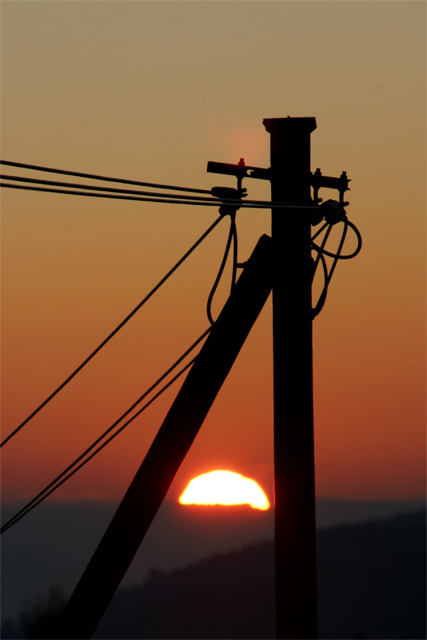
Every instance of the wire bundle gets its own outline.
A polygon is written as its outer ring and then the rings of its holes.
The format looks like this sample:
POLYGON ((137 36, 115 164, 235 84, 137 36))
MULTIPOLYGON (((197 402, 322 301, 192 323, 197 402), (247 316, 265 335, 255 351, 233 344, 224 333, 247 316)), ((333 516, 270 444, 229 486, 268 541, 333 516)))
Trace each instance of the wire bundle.
POLYGON ((340 260, 347 260, 353 258, 360 252, 362 245, 362 240, 361 235, 356 226, 347 219, 345 214, 339 222, 327 222, 312 236, 311 247, 313 252, 317 255, 313 265, 313 280, 319 263, 322 265, 324 281, 324 285, 318 300, 312 311, 312 318, 316 317, 322 309, 325 303, 330 282, 339 259, 340 260), (331 233, 333 226, 340 223, 344 224, 337 251, 335 253, 326 250, 325 247, 331 233), (352 253, 343 255, 342 252, 347 235, 348 227, 356 234, 357 243, 356 249, 352 253), (313 241, 323 233, 321 232, 325 232, 320 246, 313 241), (326 257, 332 258, 332 263, 329 269, 326 261, 326 257))
MULTIPOLYGON (((8 521, 0 528, 0 533, 4 532, 17 522, 58 488, 88 462, 121 432, 183 374, 195 362, 195 356, 186 364, 140 408, 120 426, 121 422, 144 400, 170 375, 174 372, 181 363, 187 358, 209 333, 212 327, 209 327, 176 361, 158 380, 135 401, 130 408, 126 411, 73 462, 8 521)), ((192 246, 184 255, 130 313, 62 383, 22 422, 0 443, 0 448, 9 441, 79 373, 89 362, 118 332, 154 294, 213 230, 223 218, 219 217, 192 246)))
MULTIPOLYGON (((43 192, 57 194, 145 202, 218 207, 219 203, 210 190, 176 186, 125 179, 108 177, 94 174, 43 167, 36 165, 0 160, 0 165, 39 172, 49 173, 75 177, 104 182, 154 188, 160 190, 186 192, 182 194, 135 190, 116 187, 107 187, 91 184, 68 182, 64 182, 4 174, 0 174, 0 187, 14 189, 43 192), (202 194, 196 196, 191 193, 202 194)), ((295 208, 288 203, 279 203, 257 200, 226 199, 220 198, 223 204, 237 205, 242 208, 261 209, 282 208, 280 209, 295 208)), ((300 206, 299 209, 320 209, 317 205, 311 206, 300 206)))
POLYGON ((80 455, 63 471, 9 520, 0 528, 0 534, 5 532, 50 495, 85 465, 107 445, 114 439, 178 379, 186 371, 191 367, 197 356, 193 358, 178 371, 159 391, 120 426, 121 422, 151 393, 160 385, 197 346, 209 333, 212 328, 209 328, 195 341, 155 383, 148 389, 110 426, 80 455))
MULTIPOLYGON (((218 207, 221 203, 220 216, 215 221, 172 268, 126 317, 57 388, 23 421, 0 443, 0 448, 13 437, 66 386, 139 310, 191 254, 226 215, 230 214, 230 228, 223 258, 207 302, 207 314, 211 326, 180 356, 176 362, 79 456, 51 482, 1 527, 0 533, 5 532, 50 495, 96 455, 149 406, 187 370, 191 367, 197 356, 193 357, 176 373, 178 367, 208 335, 214 323, 212 312, 212 301, 222 276, 231 248, 233 253, 231 291, 236 283, 237 263, 237 244, 236 211, 240 208, 271 208, 316 210, 317 215, 321 209, 318 205, 294 206, 289 204, 221 197, 221 199, 211 197, 211 191, 101 176, 93 174, 55 169, 8 161, 0 161, 4 165, 17 168, 64 175, 99 181, 182 192, 186 195, 178 194, 136 190, 79 183, 64 182, 0 174, 2 187, 52 193, 148 202, 155 202, 218 207), (141 407, 137 408, 151 393, 155 394, 141 407), (170 380, 157 389, 171 375, 170 380), (205 194, 195 196, 190 193, 205 194)), ((360 252, 362 241, 361 236, 355 225, 349 221, 343 211, 340 219, 329 221, 327 214, 325 223, 311 238, 311 249, 317 256, 313 263, 313 279, 318 266, 322 265, 324 282, 322 291, 312 312, 314 317, 319 314, 325 303, 328 287, 338 261, 355 257, 360 252), (333 253, 325 248, 334 224, 344 224, 337 251, 333 253), (350 254, 342 254, 349 227, 355 233, 358 247, 350 254), (314 242, 323 232, 324 236, 320 245, 314 242), (332 258, 332 263, 328 270, 326 258, 332 258)))

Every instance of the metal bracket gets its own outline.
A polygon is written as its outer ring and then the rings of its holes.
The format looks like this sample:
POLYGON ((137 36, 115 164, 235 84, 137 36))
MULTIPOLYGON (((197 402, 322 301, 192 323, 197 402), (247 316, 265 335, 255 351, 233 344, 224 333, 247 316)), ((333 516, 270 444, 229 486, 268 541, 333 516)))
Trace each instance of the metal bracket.
MULTIPOLYGON (((238 181, 238 189, 241 190, 242 179, 246 177, 265 180, 271 180, 271 169, 255 167, 245 165, 244 159, 241 158, 238 164, 234 164, 213 162, 208 162, 207 169, 208 172, 216 173, 226 175, 235 175, 238 181)), ((350 204, 344 201, 344 193, 350 189, 348 185, 351 180, 347 176, 344 170, 339 178, 322 175, 321 171, 318 167, 315 172, 310 174, 310 184, 313 188, 313 201, 315 205, 320 203, 324 200, 318 197, 319 188, 327 188, 336 189, 339 193, 339 203, 342 208, 350 204)))
POLYGON ((310 183, 313 188, 313 200, 318 205, 323 199, 318 197, 319 188, 330 188, 338 190, 340 195, 339 203, 341 207, 346 207, 349 203, 344 201, 344 195, 345 191, 349 190, 348 183, 350 182, 345 171, 343 171, 340 177, 336 178, 322 175, 321 171, 318 167, 315 172, 311 174, 311 181, 310 183))
POLYGON ((245 165, 244 159, 242 157, 237 165, 233 164, 213 162, 208 162, 207 168, 207 172, 209 172, 227 175, 232 175, 236 176, 241 185, 241 180, 246 177, 266 180, 270 180, 271 174, 270 169, 254 167, 245 165))

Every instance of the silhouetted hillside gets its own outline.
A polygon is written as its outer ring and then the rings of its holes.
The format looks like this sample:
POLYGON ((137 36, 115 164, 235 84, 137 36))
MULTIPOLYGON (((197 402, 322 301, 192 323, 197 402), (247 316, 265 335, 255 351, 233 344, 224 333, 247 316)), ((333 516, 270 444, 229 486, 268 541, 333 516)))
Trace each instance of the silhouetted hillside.
MULTIPOLYGON (((17 619, 22 609, 47 600, 51 588, 60 589, 66 599, 72 593, 117 508, 117 504, 92 502, 60 503, 46 501, 1 537, 1 621, 17 619)), ((263 512, 246 507, 202 508, 183 507, 177 503, 164 501, 123 581, 123 586, 144 583, 153 567, 168 572, 199 562, 214 554, 238 550, 244 546, 272 539, 274 534, 274 510, 263 512)), ((316 501, 316 519, 318 528, 362 522, 372 519, 388 518, 398 514, 414 512, 425 508, 425 499, 398 501, 361 501, 319 498, 316 501)), ((1 506, 3 524, 24 505, 1 506)))
MULTIPOLYGON (((426 511, 388 519, 318 531, 319 627, 320 638, 426 638, 426 511)), ((274 550, 271 541, 246 547, 236 552, 217 555, 185 569, 164 573, 153 571, 143 585, 119 589, 96 633, 97 638, 274 638, 274 550)))
POLYGON ((198 564, 166 574, 154 571, 143 586, 119 590, 95 636, 99 638, 224 638, 248 638, 275 637, 274 620, 273 545, 268 542, 248 547, 236 552, 214 556, 198 564))
POLYGON ((426 511, 358 525, 344 526, 318 532, 319 630, 322 638, 406 638, 426 639, 426 511))
MULTIPOLYGON (((425 638, 426 560, 426 511, 391 518, 318 530, 319 629, 321 638, 425 638)), ((96 638, 274 638, 274 551, 272 542, 255 542, 235 551, 222 550, 203 561, 168 572, 153 569, 142 585, 120 589, 98 628, 96 638)), ((1 638, 24 638, 54 617, 62 597, 61 592, 54 590, 46 597, 41 593, 37 600, 22 602, 21 615, 6 619, 1 630, 1 638)), ((214 537, 224 529, 234 528, 234 517, 232 513, 215 525, 208 516, 203 529, 199 512, 189 515, 193 537, 185 540, 187 546, 192 543, 196 534, 202 538, 208 533, 214 537)), ((172 539, 176 548, 185 538, 178 527, 168 526, 168 540, 172 539)), ((28 564, 28 558, 14 566, 18 576, 28 564)), ((186 561, 188 549, 182 546, 182 562, 186 561)), ((6 583, 2 569, 2 601, 6 583)), ((254 526, 248 514, 246 526, 254 526)), ((161 526, 154 535, 163 532, 161 526)))

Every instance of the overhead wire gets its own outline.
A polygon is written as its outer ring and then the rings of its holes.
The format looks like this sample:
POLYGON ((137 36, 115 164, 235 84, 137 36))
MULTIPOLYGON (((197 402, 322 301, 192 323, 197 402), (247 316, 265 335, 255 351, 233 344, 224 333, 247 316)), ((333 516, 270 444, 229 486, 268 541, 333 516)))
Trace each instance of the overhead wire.
POLYGON ((312 249, 318 254, 313 266, 313 279, 320 260, 324 275, 324 285, 322 291, 316 304, 312 311, 312 318, 316 317, 322 309, 325 303, 329 285, 339 259, 350 259, 354 257, 360 252, 362 245, 362 240, 361 235, 356 226, 348 220, 345 214, 341 220, 344 225, 337 251, 335 253, 326 250, 325 246, 331 232, 334 223, 330 223, 326 222, 312 237, 311 245, 312 249), (343 248, 349 227, 354 231, 357 241, 356 249, 352 253, 343 255, 341 253, 343 248), (312 241, 326 229, 326 231, 320 246, 312 241), (329 271, 326 263, 325 256, 332 258, 333 261, 329 271))
MULTIPOLYGON (((329 257, 333 257, 333 262, 328 272, 328 284, 332 276, 334 271, 339 260, 344 258, 341 254, 347 234, 348 226, 348 221, 346 217, 342 221, 344 225, 342 233, 337 251, 329 257)), ((328 255, 329 251, 325 253, 326 249, 323 249, 323 255, 328 255)))
MULTIPOLYGON (((167 194, 97 186, 63 182, 2 174, 0 178, 9 182, 0 182, 0 187, 7 188, 61 194, 129 200, 160 202, 178 204, 191 204, 192 199, 196 205, 213 206, 218 206, 218 200, 212 196, 212 190, 183 187, 103 176, 95 174, 63 170, 16 162, 0 160, 0 164, 13 167, 77 177, 82 177, 87 179, 154 188, 186 192, 186 195, 167 194), (29 184, 45 186, 27 186, 23 184, 10 184, 10 182, 21 182, 29 184), (81 189, 85 191, 97 191, 98 194, 83 193, 75 189, 81 189), (209 195, 210 197, 187 195, 189 193, 197 193, 209 195)), ((284 202, 275 202, 259 200, 239 200, 231 198, 226 201, 233 205, 239 202, 239 207, 250 208, 295 208, 295 206, 284 202)), ((318 209, 317 205, 296 205, 300 209, 318 209)))
POLYGON ((39 411, 51 401, 83 368, 118 332, 137 312, 170 277, 213 230, 223 218, 218 217, 190 248, 155 286, 122 321, 90 354, 47 398, 24 420, 0 443, 0 448, 19 432, 31 419, 37 415, 39 411))
MULTIPOLYGON (((105 190, 95 193, 89 192, 89 188, 79 185, 84 191, 77 191, 69 189, 31 186, 1 182, 0 187, 19 190, 89 197, 107 199, 130 201, 150 202, 200 206, 210 206, 219 207, 219 201, 214 198, 202 198, 190 199, 190 196, 180 199, 172 194, 167 194, 161 197, 158 194, 156 197, 146 196, 126 195, 126 191, 121 194, 110 193, 105 190)), ((316 205, 293 205, 286 203, 251 200, 244 201, 232 199, 222 201, 229 205, 238 204, 240 208, 249 209, 283 209, 314 210, 318 211, 319 207, 316 205)))
MULTIPOLYGON (((120 324, 86 359, 73 373, 10 434, 0 443, 0 448, 7 442, 53 398, 94 356, 126 323, 153 294, 172 274, 212 230, 218 223, 221 218, 218 218, 212 225, 183 257, 158 284, 120 324)), ((213 322, 211 311, 212 300, 223 272, 232 240, 234 248, 234 255, 237 256, 237 237, 235 223, 231 223, 229 240, 221 267, 209 297, 207 307, 209 321, 213 322)), ((345 255, 339 255, 337 259, 349 259, 355 257, 360 250, 361 244, 361 236, 355 225, 347 220, 347 224, 355 233, 359 244, 353 253, 345 255)), ((335 259, 337 255, 327 251, 323 246, 319 247, 312 240, 312 248, 318 252, 318 256, 322 255, 331 257, 335 259)), ((68 191, 63 192, 79 195, 86 195, 98 197, 115 197, 122 198, 122 196, 117 196, 105 194, 84 193, 68 191)), ((44 188, 19 186, 17 185, 1 185, 6 186, 28 189, 45 190, 44 188)), ((236 266, 236 259, 234 259, 232 281, 235 282, 236 266)), ((323 225, 321 229, 312 237, 314 239, 327 225, 323 225)), ((190 201, 190 202, 178 201, 184 204, 200 204, 190 201)), ((218 207, 218 200, 210 204, 218 207)), ((239 201, 239 206, 244 206, 245 202, 239 201)), ((50 191, 63 193, 53 189, 46 189, 50 191)), ((129 197, 125 199, 145 199, 129 197)), ((325 284, 325 290, 324 295, 326 295, 327 284, 325 284)), ((169 200, 160 200, 163 202, 169 202, 169 200)), ((317 266, 319 260, 319 256, 315 265, 317 266)), ((149 198, 149 200, 157 200, 149 198)))
MULTIPOLYGON (((151 387, 131 405, 129 409, 124 413, 106 430, 80 455, 51 482, 9 520, 0 530, 0 534, 4 532, 39 504, 72 476, 110 442, 179 377, 194 362, 194 358, 175 376, 148 402, 106 440, 100 444, 127 416, 181 363, 208 334, 212 330, 212 325, 203 333, 151 387)), ((230 214, 230 228, 225 252, 212 294, 212 297, 223 271, 230 247, 233 242, 233 253, 232 282, 231 289, 235 283, 237 260, 237 232, 235 220, 235 208, 228 209, 226 206, 221 213, 221 217, 225 217, 226 213, 230 214)), ((212 317, 209 313, 211 325, 215 324, 212 317)))
MULTIPOLYGON (((71 477, 109 443, 179 377, 192 365, 196 358, 194 358, 186 365, 156 394, 141 408, 106 440, 104 439, 180 364, 211 331, 212 325, 186 350, 170 368, 109 427, 81 454, 52 481, 20 510, 0 529, 0 533, 4 532, 17 522, 45 499, 71 477)), ((225 253, 216 282, 219 282, 232 242, 234 250, 231 288, 234 288, 237 262, 237 232, 235 220, 236 208, 224 208, 221 213, 224 218, 226 213, 230 214, 230 228, 225 253)), ((215 323, 210 315, 211 325, 215 323)))
MULTIPOLYGON (((212 196, 211 190, 177 186, 126 179, 109 177, 95 174, 44 167, 43 166, 4 160, 0 160, 0 165, 26 169, 30 170, 84 178, 94 180, 111 182, 121 184, 127 184, 137 186, 142 186, 160 189, 205 194, 212 196)), ((271 208, 271 206, 283 208, 290 208, 289 203, 274 203, 266 201, 249 200, 243 205, 248 208, 260 208, 262 206, 271 208), (249 207, 249 204, 257 205, 253 207, 249 207)), ((318 206, 298 206, 298 208, 305 209, 318 209, 318 206)), ((12 185, 2 183, 0 186, 12 188, 12 185)), ((170 198, 174 194, 165 194, 170 198)), ((35 190, 43 190, 41 189, 32 189, 35 190)), ((232 198, 229 202, 233 202, 232 198)), ((217 203, 219 201, 213 200, 217 203)))
POLYGON ((22 518, 30 511, 43 501, 85 465, 107 445, 114 439, 132 422, 178 379, 196 360, 197 356, 193 358, 176 374, 145 404, 105 441, 100 444, 113 429, 118 425, 169 375, 174 371, 177 367, 196 347, 210 332, 213 327, 209 327, 171 366, 167 371, 163 374, 109 427, 82 453, 69 465, 52 481, 20 510, 7 522, 0 528, 0 534, 2 534, 22 518), (91 455, 88 454, 92 451, 91 455))
POLYGON ((231 280, 231 292, 236 282, 237 262, 237 230, 235 218, 235 212, 230 215, 230 227, 226 245, 223 257, 215 280, 209 295, 207 303, 207 316, 212 326, 215 322, 212 315, 212 303, 218 286, 223 274, 231 247, 233 247, 232 277, 231 280))
POLYGON ((234 217, 232 221, 232 228, 231 228, 233 243, 233 258, 232 267, 231 288, 231 292, 236 283, 237 276, 238 258, 238 240, 237 227, 236 222, 234 217))
MULTIPOLYGON (((89 461, 110 442, 132 421, 144 410, 186 370, 195 361, 195 357, 148 402, 106 440, 100 444, 113 429, 119 425, 132 410, 155 389, 210 332, 212 326, 207 329, 161 377, 123 414, 80 455, 62 472, 17 513, 0 529, 0 533, 4 532, 28 513, 45 499, 89 461)), ((235 221, 235 208, 232 208, 230 217, 231 221, 225 256, 226 260, 232 241, 234 252, 232 275, 232 289, 235 283, 237 255, 237 233, 235 221)), ((230 213, 230 209, 224 208, 221 213, 221 217, 225 217, 225 212, 230 213)), ((215 324, 212 317, 211 325, 215 324)), ((221 267, 219 277, 223 272, 221 267)))
MULTIPOLYGON (((197 356, 192 359, 145 404, 118 429, 105 440, 106 436, 116 427, 180 364, 209 333, 213 327, 209 327, 175 362, 152 386, 148 389, 109 427, 80 455, 62 472, 9 520, 0 530, 0 534, 5 532, 50 495, 85 465, 118 435, 180 377, 194 362, 197 356)), ((313 317, 317 315, 323 307, 325 302, 328 286, 338 260, 343 257, 341 253, 345 240, 348 226, 355 226, 344 217, 342 221, 344 226, 337 251, 334 253, 324 250, 333 225, 326 223, 313 237, 317 237, 322 231, 327 230, 320 246, 312 242, 312 247, 318 254, 317 263, 321 261, 323 267, 325 282, 323 290, 316 306, 313 310, 313 317), (334 258, 334 262, 328 272, 324 254, 334 258)), ((226 247, 217 278, 210 296, 211 299, 224 269, 233 238, 237 236, 236 231, 235 218, 232 214, 229 234, 226 247)), ((358 244, 356 251, 352 255, 359 252, 361 248, 361 235, 355 228, 358 244)), ((237 252, 234 256, 233 267, 237 264, 237 252)), ((211 313, 208 312, 209 319, 213 325, 214 323, 211 313)), ((234 287, 234 275, 231 286, 234 287)))
POLYGON ((312 242, 312 248, 317 251, 317 258, 314 265, 313 274, 313 279, 319 262, 321 261, 323 270, 324 280, 324 284, 318 300, 312 311, 312 318, 317 316, 323 308, 326 301, 327 294, 330 281, 338 259, 338 256, 341 250, 345 237, 345 230, 340 239, 340 244, 333 261, 332 268, 328 271, 327 264, 324 255, 324 248, 334 225, 329 224, 321 244, 317 250, 316 245, 312 242))
POLYGON ((21 163, 12 161, 0 160, 0 165, 51 173, 91 179, 110 182, 157 188, 162 189, 211 194, 209 190, 176 186, 168 185, 157 183, 145 182, 127 179, 107 177, 101 175, 67 170, 63 170, 55 168, 50 168, 37 165, 21 163))
MULTIPOLYGON (((197 205, 205 202, 212 203, 212 206, 218 206, 222 203, 243 205, 265 206, 267 208, 271 208, 271 202, 259 200, 243 200, 236 198, 223 198, 219 201, 217 197, 212 197, 212 193, 208 191, 211 197, 196 196, 176 194, 166 194, 149 191, 143 191, 110 187, 103 187, 78 183, 73 183, 50 180, 46 180, 5 174, 0 174, 0 179, 11 181, 12 183, 21 182, 36 185, 42 185, 56 188, 54 189, 34 189, 38 190, 56 193, 73 193, 62 189, 81 189, 85 191, 92 191, 135 196, 149 196, 148 201, 169 202, 168 198, 175 200, 183 200, 185 205, 188 201, 195 201, 197 205), (159 200, 154 200, 154 198, 159 198, 159 200)), ((24 185, 20 185, 3 183, 0 186, 18 189, 25 189, 24 185)), ((277 203, 278 206, 285 204, 286 203, 277 203)))
MULTIPOLYGON (((218 198, 212 198, 212 191, 102 176, 93 174, 56 169, 8 161, 0 161, 3 165, 88 179, 168 190, 185 191, 186 195, 170 194, 56 181, 1 174, 0 179, 7 181, 0 183, 1 187, 52 193, 136 201, 156 202, 202 206, 219 206, 218 198), (187 195, 188 193, 209 194, 210 197, 187 195)), ((96 455, 146 409, 192 365, 197 357, 193 358, 144 405, 112 434, 112 432, 154 389, 160 385, 207 335, 212 327, 209 327, 193 344, 149 389, 100 436, 62 472, 17 513, 0 529, 0 534, 7 530, 50 495, 96 455)), ((330 235, 333 223, 326 222, 312 237, 311 247, 317 254, 313 267, 313 277, 318 266, 321 262, 324 275, 324 286, 318 301, 313 310, 313 317, 317 316, 324 305, 329 284, 338 260, 354 258, 360 251, 362 242, 361 236, 355 225, 347 220, 345 214, 342 220, 344 226, 338 248, 335 253, 326 250, 325 246, 330 235), (349 226, 357 237, 357 247, 352 253, 343 255, 342 251, 349 226), (326 232, 320 246, 313 241, 326 229, 326 232), (325 257, 333 258, 332 266, 328 269, 325 257)), ((318 205, 292 205, 284 203, 236 199, 221 199, 221 204, 230 206, 230 228, 224 253, 218 273, 208 298, 207 311, 209 322, 214 325, 212 313, 212 302, 225 268, 231 247, 233 253, 231 291, 236 283, 238 238, 235 218, 236 208, 270 208, 320 210, 318 205)), ((0 448, 7 442, 64 388, 74 377, 130 319, 164 283, 216 226, 224 215, 221 215, 139 304, 133 310, 81 364, 10 434, 0 444, 0 448)))
MULTIPOLYGON (((8 188, 18 190, 30 191, 68 195, 96 198, 140 202, 151 202, 169 204, 175 204, 199 206, 211 206, 218 207, 219 204, 217 200, 208 201, 200 200, 178 199, 170 197, 158 197, 140 196, 120 195, 103 192, 96 193, 85 191, 80 191, 31 186, 3 183, 0 183, 0 188, 8 188)), ((248 205, 248 208, 255 208, 255 205, 248 205)), ((256 208, 264 208, 263 204, 256 208)))
MULTIPOLYGON (((323 255, 323 250, 325 246, 330 234, 332 230, 333 225, 326 223, 326 224, 323 228, 327 227, 326 232, 322 240, 320 247, 317 251, 317 257, 313 268, 314 272, 316 271, 318 264, 321 259, 323 255)), ((319 234, 315 234, 312 239, 312 249, 316 250, 316 246, 313 241, 313 238, 319 234)))
MULTIPOLYGON (((350 259, 354 258, 360 252, 362 245, 362 238, 360 233, 356 226, 345 217, 345 224, 352 229, 356 236, 357 240, 357 245, 356 249, 352 253, 344 255, 340 255, 339 259, 343 260, 350 259)), ((329 257, 335 258, 337 254, 323 250, 322 253, 329 257)), ((319 247, 316 244, 312 242, 312 247, 319 251, 319 247)))
POLYGON ((149 191, 143 191, 126 189, 111 187, 105 187, 75 183, 64 182, 8 175, 4 174, 0 174, 0 179, 9 180, 13 182, 21 182, 46 186, 78 189, 101 192, 122 194, 129 195, 148 196, 152 198, 156 197, 161 198, 161 201, 169 197, 175 200, 194 200, 198 202, 215 202, 215 205, 218 206, 218 200, 211 197, 196 196, 176 194, 167 194, 149 191))
POLYGON ((313 242, 324 230, 330 223, 326 222, 317 230, 317 232, 311 237, 311 241, 313 244, 313 242))

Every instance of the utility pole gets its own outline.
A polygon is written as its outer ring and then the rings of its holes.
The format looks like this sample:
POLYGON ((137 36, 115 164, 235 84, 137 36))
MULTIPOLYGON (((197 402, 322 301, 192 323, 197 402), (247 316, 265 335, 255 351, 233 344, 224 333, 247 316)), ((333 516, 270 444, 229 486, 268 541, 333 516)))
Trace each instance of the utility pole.
MULTIPOLYGON (((131 562, 217 394, 272 288, 273 293, 274 422, 276 623, 277 639, 317 639, 317 592, 312 350, 312 306, 311 291, 313 275, 311 228, 325 217, 328 226, 344 221, 343 242, 349 225, 357 235, 358 247, 348 258, 356 256, 362 246, 360 232, 346 219, 344 197, 349 181, 344 171, 339 178, 323 176, 318 168, 314 175, 310 170, 310 133, 316 129, 316 118, 290 118, 264 119, 264 124, 271 137, 271 169, 246 166, 242 158, 237 165, 208 162, 208 172, 236 176, 238 183, 237 191, 217 186, 211 193, 223 199, 244 197, 246 190, 241 187, 244 177, 271 181, 272 203, 283 203, 278 207, 272 206, 272 237, 261 237, 184 383, 114 517, 62 615, 52 638, 87 638, 91 636, 131 562), (340 195, 339 203, 330 200, 319 207, 318 189, 322 187, 337 189, 340 195)), ((325 294, 335 263, 328 274, 325 262, 325 294)), ((224 205, 223 214, 231 212, 230 205, 224 205)), ((336 255, 326 253, 338 260, 342 245, 336 255)), ((316 248, 320 257, 324 245, 316 248)))
POLYGON ((221 313, 210 333, 130 486, 52 633, 51 638, 91 638, 129 566, 176 475, 214 400, 243 344, 271 291, 271 237, 262 236, 254 250, 221 313))
MULTIPOLYGON (((276 621, 277 638, 317 638, 317 597, 313 409, 312 356, 312 310, 311 291, 312 277, 311 240, 311 221, 309 211, 296 208, 287 210, 272 209, 273 271, 273 324, 275 511, 276 621)), ((270 173, 272 201, 300 205, 310 204, 310 134, 316 127, 315 118, 291 118, 264 119, 264 125, 271 137, 271 166, 270 173)))

